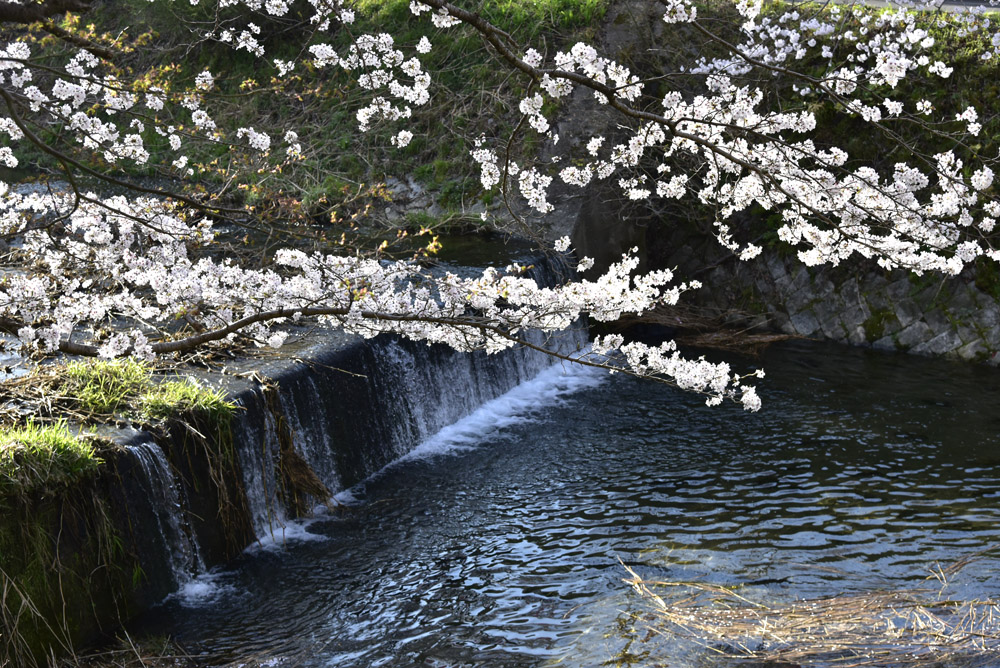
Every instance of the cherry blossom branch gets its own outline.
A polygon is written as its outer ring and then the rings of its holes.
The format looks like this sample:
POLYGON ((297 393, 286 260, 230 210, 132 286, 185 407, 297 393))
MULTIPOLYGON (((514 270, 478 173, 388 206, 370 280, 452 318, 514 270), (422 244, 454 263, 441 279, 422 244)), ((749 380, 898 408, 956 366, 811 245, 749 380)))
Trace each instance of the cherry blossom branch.
MULTIPOLYGON (((353 312, 354 316, 367 320, 383 322, 434 324, 453 328, 460 332, 472 329, 502 338, 514 345, 535 351, 561 361, 662 383, 674 387, 678 387, 678 381, 658 374, 638 371, 628 366, 595 360, 594 356, 580 351, 562 352, 530 341, 514 334, 499 325, 474 317, 449 318, 408 314, 396 314, 363 310, 353 312)), ((221 340, 254 324, 299 317, 346 317, 353 314, 350 308, 324 307, 309 307, 301 308, 283 307, 253 314, 219 328, 175 340, 150 343, 151 351, 157 354, 181 353, 192 351, 208 343, 221 340)), ((58 348, 61 353, 95 358, 101 354, 97 346, 65 340, 59 343, 58 348)), ((25 324, 0 316, 0 331, 16 335, 25 324)), ((711 397, 716 396, 711 392, 695 389, 696 393, 711 397)), ((730 395, 729 399, 738 400, 738 395, 730 395)))
POLYGON ((245 211, 241 209, 210 205, 182 194, 142 185, 121 180, 109 174, 92 169, 74 158, 56 149, 36 135, 27 125, 17 112, 16 108, 17 104, 9 92, 4 88, 0 86, 0 97, 4 102, 11 119, 28 140, 45 153, 57 159, 62 163, 71 165, 78 170, 83 172, 102 181, 137 192, 167 198, 185 203, 199 210, 223 213, 241 214, 245 211))

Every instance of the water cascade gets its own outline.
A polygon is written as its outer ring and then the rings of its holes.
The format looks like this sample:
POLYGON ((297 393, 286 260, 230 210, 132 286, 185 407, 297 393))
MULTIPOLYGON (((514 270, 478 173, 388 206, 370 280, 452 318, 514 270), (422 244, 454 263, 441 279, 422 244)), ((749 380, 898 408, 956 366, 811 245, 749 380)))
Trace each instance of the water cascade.
MULTIPOLYGON (((89 642, 128 617, 148 608, 173 592, 196 593, 204 582, 197 577, 254 544, 279 544, 302 526, 292 522, 403 456, 440 429, 464 417, 552 364, 553 358, 525 347, 496 354, 465 354, 385 336, 366 340, 320 329, 270 360, 244 360, 206 380, 221 385, 240 408, 228 425, 202 424, 198 416, 169 421, 150 434, 124 429, 108 432, 121 447, 107 453, 104 469, 95 484, 97 502, 119 547, 114 549, 106 583, 80 572, 80 595, 93 605, 52 606, 53 610, 91 609, 95 618, 59 621, 71 638, 26 641, 40 657, 50 653, 48 648, 89 642)), ((59 553, 83 555, 98 535, 81 521, 77 532, 61 532, 57 517, 50 528, 59 553)), ((585 345, 585 332, 579 328, 548 342, 537 336, 531 341, 567 353, 585 345)), ((0 662, 13 653, 8 637, 0 637, 0 662)))
POLYGON ((155 545, 152 550, 162 554, 167 565, 173 587, 179 587, 189 582, 196 573, 206 570, 197 541, 193 537, 185 516, 181 488, 163 450, 152 440, 144 440, 128 447, 128 452, 138 464, 138 470, 141 474, 136 481, 148 502, 149 514, 153 520, 147 532, 155 545))
MULTIPOLYGON (((143 492, 152 502, 150 536, 145 542, 158 544, 164 555, 156 560, 168 564, 171 590, 186 585, 194 575, 233 556, 251 543, 281 542, 293 528, 289 523, 403 456, 432 435, 544 370, 555 358, 523 346, 494 355, 459 353, 439 345, 430 346, 387 336, 366 340, 331 332, 317 332, 286 357, 251 366, 226 378, 228 393, 241 406, 232 425, 231 442, 193 449, 184 428, 169 429, 155 440, 147 438, 129 446, 143 492)), ((529 342, 568 354, 586 344, 584 328, 575 328, 547 340, 537 333, 529 333, 529 342)), ((533 271, 541 281, 553 281, 554 275, 541 263, 533 271)))
MULTIPOLYGON (((381 337, 344 349, 331 346, 314 350, 306 363, 270 376, 275 389, 256 389, 239 395, 247 410, 235 427, 235 437, 253 528, 259 541, 279 539, 290 518, 302 510, 295 487, 301 484, 302 463, 324 488, 335 494, 354 485, 405 454, 433 434, 473 412, 479 406, 538 374, 553 362, 551 357, 529 349, 516 349, 497 355, 461 354, 439 346, 427 346, 389 337, 381 337)), ((585 342, 583 330, 575 330, 547 343, 567 352, 580 348, 585 342)), ((327 501, 314 493, 308 495, 314 504, 327 501)), ((546 343, 539 336, 533 343, 546 343)))

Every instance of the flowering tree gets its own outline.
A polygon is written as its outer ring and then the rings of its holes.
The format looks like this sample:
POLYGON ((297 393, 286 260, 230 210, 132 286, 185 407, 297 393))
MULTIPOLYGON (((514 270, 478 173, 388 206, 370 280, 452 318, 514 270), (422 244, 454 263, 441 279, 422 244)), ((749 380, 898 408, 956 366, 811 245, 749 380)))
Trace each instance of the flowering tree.
MULTIPOLYGON (((461 25, 474 30, 501 65, 527 81, 515 134, 533 133, 546 143, 548 158, 516 155, 515 142, 481 137, 471 152, 485 191, 498 190, 511 213, 549 213, 552 182, 580 188, 607 180, 631 200, 688 198, 716 211, 715 237, 744 261, 762 252, 734 227, 737 214, 754 208, 781 213, 777 235, 806 265, 836 264, 857 254, 885 266, 955 274, 978 257, 1000 258, 988 241, 1000 207, 992 197, 994 148, 979 141, 982 111, 969 107, 953 118, 935 118, 932 102, 895 95, 908 77, 948 78, 951 66, 937 59, 927 22, 951 26, 977 45, 981 59, 997 57, 1000 38, 980 11, 929 15, 896 7, 877 12, 836 5, 763 10, 761 1, 737 1, 729 24, 701 20, 690 0, 654 1, 662 30, 685 28, 704 41, 703 55, 677 72, 633 72, 584 42, 556 51, 521 42, 462 2, 414 0, 409 8, 428 34, 405 45, 388 34, 353 34, 354 11, 345 0, 219 0, 190 25, 194 44, 216 44, 253 57, 271 85, 247 84, 258 97, 280 92, 283 80, 321 79, 332 68, 350 73, 358 132, 388 132, 390 145, 401 150, 415 138, 407 120, 434 96, 434 78, 421 59, 435 48, 430 36, 461 25), (846 150, 816 137, 819 103, 896 145, 909 157, 887 167, 858 164, 846 150), (612 137, 592 136, 561 153, 553 122, 561 100, 588 95, 616 116, 618 128, 612 137), (288 58, 268 54, 276 33, 288 58), (929 151, 919 143, 928 136, 948 149, 929 151), (351 35, 345 47, 331 37, 351 35)), ((472 278, 428 273, 419 265, 319 242, 309 230, 251 260, 233 252, 234 230, 271 234, 240 190, 249 174, 277 175, 304 155, 299 135, 286 118, 233 125, 224 110, 233 95, 221 92, 218 67, 187 76, 174 67, 135 71, 128 62, 137 49, 162 48, 154 31, 109 35, 79 19, 93 9, 85 0, 0 3, 1 161, 10 168, 50 164, 64 185, 29 189, 0 183, 0 234, 9 242, 0 289, 0 328, 41 353, 146 357, 243 340, 280 348, 289 323, 309 317, 366 337, 389 332, 466 351, 526 345, 525 330, 559 331, 584 315, 603 322, 675 302, 697 282, 677 282, 669 270, 637 275, 634 251, 597 278, 541 288, 517 266, 472 278), (207 166, 196 163, 194 146, 219 148, 226 160, 212 189, 198 186, 207 166), (154 169, 158 179, 137 181, 126 175, 154 169)), ((707 395, 710 405, 731 397, 753 411, 761 405, 753 388, 726 365, 683 358, 671 342, 653 348, 612 336, 595 340, 591 354, 577 361, 669 382, 707 395)), ((555 244, 558 252, 569 251, 565 237, 555 244)))

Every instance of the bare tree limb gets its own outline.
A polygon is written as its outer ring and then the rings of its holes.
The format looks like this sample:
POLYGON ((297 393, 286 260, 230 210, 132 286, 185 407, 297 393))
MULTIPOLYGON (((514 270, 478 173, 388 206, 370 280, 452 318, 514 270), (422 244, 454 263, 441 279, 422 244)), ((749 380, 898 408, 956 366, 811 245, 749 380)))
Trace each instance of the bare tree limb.
POLYGON ((42 2, 29 2, 24 4, 12 2, 0 2, 0 23, 8 23, 31 24, 41 22, 51 17, 62 15, 68 12, 84 13, 90 9, 90 0, 46 0, 42 2))

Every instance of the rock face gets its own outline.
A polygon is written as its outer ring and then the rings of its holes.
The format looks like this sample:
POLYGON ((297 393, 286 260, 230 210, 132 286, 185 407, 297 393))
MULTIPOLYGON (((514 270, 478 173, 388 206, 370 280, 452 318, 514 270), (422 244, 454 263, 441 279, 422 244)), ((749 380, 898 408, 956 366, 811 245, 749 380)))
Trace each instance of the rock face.
POLYGON ((1000 306, 996 296, 979 284, 972 268, 957 277, 934 275, 917 276, 904 271, 887 272, 873 265, 809 268, 801 264, 793 254, 780 254, 772 248, 748 263, 729 257, 710 239, 706 240, 681 227, 649 244, 652 265, 678 268, 678 276, 699 278, 705 285, 684 300, 715 312, 740 311, 754 326, 777 330, 788 334, 925 355, 940 355, 965 360, 997 364, 1000 360, 1000 306))

